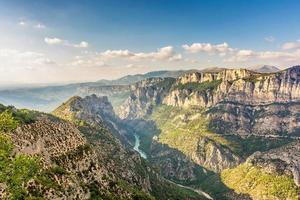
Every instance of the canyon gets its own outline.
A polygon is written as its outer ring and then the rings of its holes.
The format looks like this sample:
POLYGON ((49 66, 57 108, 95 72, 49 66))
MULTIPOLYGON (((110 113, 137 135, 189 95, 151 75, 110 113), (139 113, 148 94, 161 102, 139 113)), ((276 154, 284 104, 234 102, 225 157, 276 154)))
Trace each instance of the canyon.
POLYGON ((24 186, 13 187, 7 181, 0 185, 2 198, 8 198, 15 194, 30 197, 41 196, 47 199, 213 199, 299 199, 300 159, 299 155, 300 123, 300 66, 295 66, 284 70, 263 73, 246 69, 233 69, 217 68, 198 71, 193 70, 179 73, 152 73, 128 84, 105 85, 89 84, 80 87, 78 97, 76 92, 68 93, 74 95, 48 114, 40 112, 0 105, 3 141, 11 141, 13 151, 7 155, 9 159, 15 159, 22 155, 31 162, 36 162, 38 173, 31 176, 24 186), (41 180, 41 174, 47 173, 47 180, 41 180), (255 180, 259 185, 251 185, 255 180))

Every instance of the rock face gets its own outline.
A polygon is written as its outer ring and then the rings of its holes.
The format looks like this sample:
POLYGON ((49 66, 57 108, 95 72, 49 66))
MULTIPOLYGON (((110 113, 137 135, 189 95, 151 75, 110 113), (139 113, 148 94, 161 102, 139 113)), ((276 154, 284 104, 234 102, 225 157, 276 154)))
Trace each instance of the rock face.
POLYGON ((124 119, 133 119, 141 117, 152 112, 153 106, 161 104, 164 97, 169 90, 171 86, 175 79, 171 78, 151 78, 146 80, 139 82, 132 86, 132 92, 130 96, 126 101, 120 108, 119 116, 124 119))
POLYGON ((244 69, 233 70, 227 69, 218 73, 196 73, 188 74, 177 79, 177 84, 199 83, 210 82, 221 80, 220 84, 212 91, 198 91, 183 89, 175 89, 165 98, 163 102, 168 105, 179 106, 200 106, 208 107, 213 106, 221 102, 225 101, 251 105, 264 105, 274 103, 283 103, 298 102, 300 99, 300 66, 296 66, 280 72, 271 74, 264 74, 258 73, 244 69))
POLYGON ((158 83, 167 82, 166 79, 157 78, 155 79, 150 79, 136 83, 132 88, 132 92, 126 103, 122 107, 122 113, 120 114, 122 118, 136 118, 146 114, 151 110, 151 106, 156 105, 163 104, 182 107, 196 106, 207 107, 211 107, 223 102, 230 102, 253 106, 273 104, 274 103, 291 103, 300 101, 300 66, 296 66, 279 72, 269 74, 259 73, 244 69, 225 69, 221 71, 213 72, 195 72, 178 77, 175 83, 168 81, 168 87, 158 87, 158 83), (193 84, 194 88, 189 87, 189 84, 193 84))
POLYGON ((85 120, 94 125, 98 123, 103 123, 105 117, 109 117, 114 118, 116 117, 112 106, 108 100, 109 99, 105 96, 101 97, 97 97, 96 95, 90 95, 92 96, 87 96, 83 98, 77 96, 73 97, 61 106, 54 110, 53 113, 64 119, 80 119, 85 120))
MULTIPOLYGON (((45 116, 34 123, 17 128, 11 135, 17 151, 21 153, 40 156, 46 168, 51 168, 58 166, 66 170, 65 174, 56 177, 57 183, 63 187, 62 191, 51 190, 44 194, 45 199, 91 199, 91 187, 95 187, 101 194, 103 198, 111 193, 118 198, 131 199, 135 194, 123 188, 118 183, 122 181, 130 187, 139 187, 145 194, 150 192, 151 188, 149 177, 143 177, 135 170, 137 166, 141 165, 142 161, 138 154, 126 150, 116 138, 114 138, 104 124, 93 125, 94 128, 79 128, 70 122, 57 119, 53 120, 45 116)), ((146 173, 148 169, 144 169, 146 173)))
MULTIPOLYGON (((164 90, 150 80, 138 83, 131 93, 130 97, 122 107, 121 117, 128 120, 141 119, 152 119, 154 106, 158 110, 166 105, 172 108, 178 108, 188 110, 195 108, 200 108, 198 113, 183 115, 179 113, 174 116, 170 109, 159 119, 154 117, 160 130, 156 131, 157 141, 152 141, 151 154, 161 170, 162 174, 168 178, 181 180, 185 178, 192 181, 194 176, 193 165, 188 162, 187 167, 182 167, 184 161, 176 150, 183 152, 194 164, 204 167, 214 172, 218 173, 224 169, 233 168, 245 160, 246 156, 238 153, 231 144, 247 145, 247 156, 253 153, 257 141, 277 138, 289 140, 294 140, 299 136, 300 130, 300 65, 285 70, 274 73, 262 73, 244 69, 226 69, 211 71, 188 73, 177 78, 164 90), (200 126, 200 121, 193 121, 195 115, 208 121, 208 130, 203 132, 205 124, 200 126), (166 143, 171 148, 164 148, 152 149, 166 143), (189 124, 184 129, 181 124, 189 124), (188 136, 190 132, 199 133, 188 136), (218 134, 213 137, 209 134, 218 134), (198 138, 199 134, 205 134, 202 136, 198 138), (169 124, 170 120, 175 122, 169 124), (249 144, 252 140, 254 144, 249 144), (179 117, 183 119, 178 121, 179 117), (191 145, 182 145, 186 143, 191 145)), ((298 180, 297 170, 298 164, 293 164, 292 168, 285 167, 283 171, 289 171, 298 180)), ((281 154, 277 154, 283 162, 291 164, 292 155, 289 159, 283 159, 281 154)), ((263 150, 273 149, 272 145, 263 150)), ((261 163, 271 163, 265 159, 261 163)), ((298 143, 293 147, 296 152, 298 143)))
POLYGON ((224 148, 219 144, 207 138, 204 138, 200 140, 199 141, 197 152, 196 152, 192 155, 192 159, 198 164, 207 168, 215 172, 219 172, 225 169, 231 168, 237 165, 241 162, 241 159, 237 156, 232 153, 229 149, 225 148, 224 148))
POLYGON ((24 153, 32 155, 37 154, 43 155, 46 160, 44 161, 50 162, 52 157, 56 157, 66 153, 86 144, 86 139, 82 136, 80 132, 74 125, 69 122, 57 121, 52 120, 45 116, 36 122, 31 124, 22 126, 16 129, 12 135, 13 140, 17 150, 24 153))
MULTIPOLYGON (((121 117, 128 119, 140 118, 150 113, 153 107, 163 104, 179 107, 187 108, 195 106, 210 109, 211 127, 214 127, 218 133, 227 133, 232 129, 231 133, 243 135, 247 135, 252 133, 264 135, 265 134, 296 133, 300 128, 299 103, 300 105, 300 66, 296 66, 276 73, 260 73, 244 69, 226 69, 210 72, 195 72, 181 76, 166 90, 159 87, 154 87, 153 79, 138 83, 125 104, 121 106, 121 117)), ((155 80, 159 82, 162 80, 155 80)))
POLYGON ((300 142, 295 142, 280 148, 270 150, 270 151, 262 153, 258 152, 254 154, 250 157, 248 158, 247 162, 252 164, 263 168, 267 170, 268 172, 273 173, 275 172, 281 174, 285 174, 293 177, 294 181, 297 186, 300 186, 300 142))
POLYGON ((211 129, 220 134, 235 134, 244 136, 249 135, 267 136, 292 135, 296 135, 299 133, 300 123, 300 119, 299 115, 300 109, 300 103, 274 104, 253 106, 249 105, 238 104, 227 102, 229 103, 223 102, 225 103, 220 103, 213 107, 208 110, 208 115, 211 119, 209 125, 211 129))
POLYGON ((111 104, 106 96, 101 96, 99 97, 94 94, 93 95, 84 97, 84 98, 76 96, 71 98, 65 103, 53 111, 55 115, 67 120, 75 121, 78 123, 83 122, 87 122, 93 126, 97 126, 100 124, 110 129, 114 136, 118 138, 122 143, 127 145, 129 142, 127 138, 129 137, 128 132, 123 128, 124 126, 122 121, 115 113, 113 108, 111 104))
MULTIPOLYGON (((58 118, 52 115, 39 113, 37 118, 29 123, 22 125, 15 130, 7 134, 11 137, 15 148, 14 152, 18 154, 24 154, 32 156, 37 156, 41 158, 42 169, 46 171, 48 176, 55 182, 52 189, 50 184, 46 182, 46 186, 37 181, 29 184, 27 191, 38 191, 40 195, 46 199, 150 199, 158 198, 159 199, 174 199, 178 196, 183 199, 205 199, 199 195, 188 190, 180 188, 164 179, 132 149, 127 148, 115 135, 114 131, 118 132, 117 128, 113 130, 110 128, 111 122, 107 122, 106 119, 118 119, 113 112, 111 104, 108 101, 107 97, 98 97, 94 95, 85 98, 77 97, 73 97, 53 112, 62 118, 58 118), (170 192, 164 194, 165 190, 170 192)), ((0 185, 0 191, 4 190, 4 194, 7 194, 5 190, 6 185, 0 185)), ((118 136, 123 136, 118 133, 118 136)))

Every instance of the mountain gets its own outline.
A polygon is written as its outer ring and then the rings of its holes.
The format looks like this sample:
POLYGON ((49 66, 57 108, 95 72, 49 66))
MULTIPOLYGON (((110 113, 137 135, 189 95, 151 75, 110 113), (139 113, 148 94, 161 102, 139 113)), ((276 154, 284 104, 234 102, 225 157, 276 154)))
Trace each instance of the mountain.
POLYGON ((78 83, 74 84, 62 85, 58 86, 28 87, 24 88, 8 89, 0 89, 0 102, 7 105, 13 105, 19 108, 27 108, 42 111, 49 112, 59 106, 59 105, 73 96, 81 96, 83 97, 88 95, 95 94, 99 96, 109 96, 110 100, 114 105, 116 107, 122 103, 128 96, 130 88, 129 84, 133 84, 138 81, 153 77, 177 77, 182 74, 196 70, 188 70, 186 71, 183 70, 179 71, 157 71, 151 72, 144 74, 130 75, 114 80, 103 80, 96 82, 78 83))
MULTIPOLYGON (((179 174, 191 174, 188 178, 184 179, 186 184, 204 188, 211 195, 219 195, 215 188, 210 188, 200 181, 203 177, 200 170, 196 176, 193 171, 174 158, 184 156, 192 161, 195 165, 215 174, 215 181, 219 180, 239 194, 246 194, 255 199, 282 199, 286 198, 298 199, 299 190, 298 185, 299 168, 297 162, 299 155, 295 154, 290 158, 283 159, 280 153, 276 153, 266 159, 261 161, 266 165, 246 161, 256 152, 266 152, 271 151, 280 152, 284 155, 289 154, 288 146, 299 139, 300 121, 300 66, 296 66, 274 73, 261 73, 245 69, 226 69, 214 71, 194 72, 183 75, 175 79, 154 78, 138 82, 128 98, 119 108, 118 115, 134 127, 135 131, 141 138, 141 148, 148 153, 148 159, 159 167, 163 176, 179 181, 184 180, 179 174), (245 185, 255 183, 253 179, 246 179, 253 174, 247 174, 245 170, 250 170, 250 173, 256 173, 255 178, 260 185, 253 192, 250 188, 240 189, 244 186, 238 184, 241 180, 245 185), (274 168, 278 162, 281 167, 291 163, 291 159, 296 159, 294 167, 270 172, 269 168, 274 168), (171 166, 170 170, 165 170, 165 166, 171 166), (266 178, 260 182, 259 176, 266 178), (277 183, 282 183, 281 187, 276 187, 277 183), (263 188, 267 188, 263 194, 263 188), (175 171, 171 175, 170 171, 175 171)), ((223 190, 221 184, 217 190, 223 190)), ((225 196, 214 196, 219 199, 225 196)))
POLYGON ((38 199, 139 199, 207 199, 202 195, 192 190, 181 187, 161 177, 146 160, 142 159, 137 152, 125 146, 116 136, 118 132, 113 133, 109 126, 108 118, 112 119, 116 117, 113 112, 111 105, 106 97, 100 98, 94 95, 86 98, 74 97, 55 110, 52 115, 28 110, 20 110, 10 107, 0 106, 0 138, 1 166, 0 179, 1 199, 38 199))
POLYGON ((150 78, 158 78, 156 77, 164 78, 169 77, 176 78, 183 74, 193 72, 199 70, 186 70, 168 71, 165 70, 161 71, 154 71, 143 74, 129 75, 125 76, 115 80, 101 80, 97 82, 100 83, 108 85, 128 85, 136 83, 136 82, 150 78))
POLYGON ((3 197, 25 198, 42 197, 50 199, 197 199, 259 200, 264 199, 299 199, 300 191, 299 185, 300 169, 299 141, 300 119, 300 65, 273 73, 263 73, 246 69, 235 69, 215 68, 185 73, 177 77, 153 77, 158 74, 163 76, 163 72, 154 72, 150 77, 129 85, 105 85, 98 83, 91 85, 81 85, 79 91, 84 96, 74 96, 66 101, 49 114, 0 105, 0 168, 0 190, 3 197))
POLYGON ((224 68, 207 68, 202 70, 189 70, 167 71, 157 71, 149 72, 145 74, 130 75, 114 80, 101 80, 97 82, 78 83, 65 85, 49 86, 32 87, 16 88, 7 88, 9 89, 2 88, 0 91, 0 102, 7 105, 13 105, 19 108, 25 108, 48 112, 49 112, 59 106, 59 105, 73 96, 79 96, 83 97, 89 95, 95 94, 99 96, 108 96, 115 108, 122 104, 124 100, 128 97, 130 89, 130 85, 133 85, 137 82, 150 78, 176 78, 184 74, 188 74, 194 72, 215 72, 224 70, 224 68))
POLYGON ((252 70, 260 73, 275 73, 281 71, 281 69, 275 66, 265 65, 261 66, 252 68, 252 70))

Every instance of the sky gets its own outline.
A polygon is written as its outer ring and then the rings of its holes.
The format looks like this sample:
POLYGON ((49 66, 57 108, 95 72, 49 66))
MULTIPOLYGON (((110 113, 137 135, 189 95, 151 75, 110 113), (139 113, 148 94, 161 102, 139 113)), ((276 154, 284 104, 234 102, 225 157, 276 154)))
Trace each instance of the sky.
POLYGON ((90 0, 0 0, 0 85, 27 84, 46 84, 93 81, 104 79, 114 79, 129 74, 143 73, 158 70, 200 69, 211 67, 250 68, 263 65, 272 65, 284 68, 300 64, 300 0, 250 0, 246 1, 236 0, 90 0))

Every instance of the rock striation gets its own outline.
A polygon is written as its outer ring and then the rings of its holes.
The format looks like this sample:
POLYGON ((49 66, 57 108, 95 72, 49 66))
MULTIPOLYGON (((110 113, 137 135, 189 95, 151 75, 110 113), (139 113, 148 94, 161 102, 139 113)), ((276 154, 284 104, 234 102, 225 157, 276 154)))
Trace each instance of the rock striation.
POLYGON ((186 85, 192 83, 209 83, 220 80, 220 83, 212 90, 201 91, 185 89, 179 89, 175 87, 165 99, 163 102, 168 105, 179 106, 197 106, 210 107, 224 101, 251 105, 265 105, 273 103, 281 103, 300 102, 300 66, 296 66, 277 73, 264 74, 266 73, 259 73, 244 69, 226 69, 220 72, 209 73, 197 73, 187 74, 178 78, 176 82, 177 84, 186 85))

